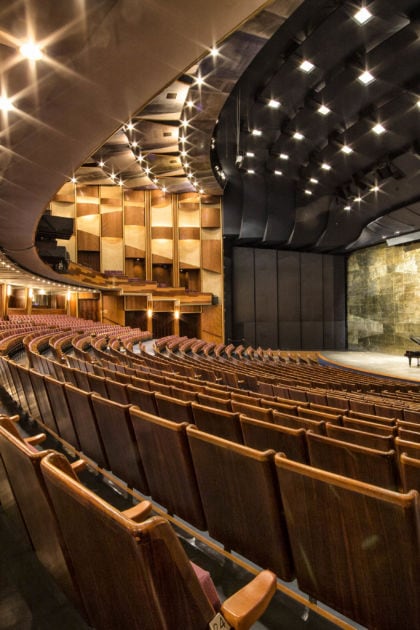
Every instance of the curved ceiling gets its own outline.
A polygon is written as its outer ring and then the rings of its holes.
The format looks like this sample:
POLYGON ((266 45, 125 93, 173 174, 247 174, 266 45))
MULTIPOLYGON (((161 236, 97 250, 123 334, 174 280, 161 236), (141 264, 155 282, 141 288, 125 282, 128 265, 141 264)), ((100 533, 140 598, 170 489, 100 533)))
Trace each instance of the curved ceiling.
POLYGON ((3 5, 0 14, 1 96, 11 100, 13 108, 0 113, 0 246, 7 255, 25 268, 44 276, 62 281, 62 277, 41 261, 34 245, 36 228, 39 218, 58 189, 69 180, 80 165, 136 112, 148 103, 168 85, 241 23, 266 3, 255 0, 219 0, 195 2, 193 11, 189 0, 164 0, 139 2, 135 0, 67 0, 61 3, 54 0, 13 0, 3 5), (30 38, 42 46, 45 54, 41 60, 29 62, 20 52, 19 45, 30 38))
POLYGON ((57 190, 74 175, 82 183, 117 183, 132 188, 160 188, 171 193, 198 190, 206 194, 224 194, 224 235, 235 243, 304 251, 343 253, 401 235, 414 235, 420 231, 419 158, 419 0, 375 0, 363 3, 372 16, 362 25, 354 17, 361 4, 339 0, 203 1, 194 3, 194 12, 188 0, 164 0, 141 3, 134 0, 70 0, 66 3, 14 0, 0 13, 1 95, 11 97, 14 109, 0 112, 0 248, 21 266, 52 279, 64 279, 39 259, 34 244, 37 222, 57 190), (29 63, 18 51, 21 41, 33 37, 45 48, 44 59, 29 63), (359 76, 368 69, 373 79, 363 84, 359 76), (313 64, 308 73, 299 67, 305 59, 313 64))
POLYGON ((420 230, 420 138, 419 134, 420 98, 419 72, 420 62, 419 29, 420 6, 418 0, 364 2, 367 20, 361 24, 356 17, 360 3, 323 0, 305 0, 271 38, 255 58, 234 89, 220 115, 215 132, 214 164, 227 180, 224 197, 225 233, 238 243, 317 252, 343 253, 380 242, 387 238, 420 230))

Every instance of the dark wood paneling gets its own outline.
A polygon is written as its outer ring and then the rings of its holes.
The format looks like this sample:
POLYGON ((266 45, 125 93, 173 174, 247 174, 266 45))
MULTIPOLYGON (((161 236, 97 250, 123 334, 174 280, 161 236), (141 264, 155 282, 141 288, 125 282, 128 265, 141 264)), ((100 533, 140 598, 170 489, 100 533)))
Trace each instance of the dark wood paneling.
POLYGON ((77 242, 78 250, 83 251, 99 251, 100 247, 100 238, 98 235, 92 234, 78 229, 77 234, 77 242))
POLYGON ((199 240, 200 238, 200 228, 196 227, 180 227, 179 230, 178 234, 179 240, 199 240))
POLYGON ((124 211, 125 217, 125 225, 129 225, 144 226, 145 224, 145 214, 144 207, 140 206, 126 206, 124 211))
POLYGON ((203 228, 220 228, 220 211, 219 207, 203 206, 201 216, 201 223, 203 228))
POLYGON ((152 227, 151 231, 151 235, 152 239, 161 239, 172 240, 173 238, 173 227, 157 226, 156 227, 152 227))

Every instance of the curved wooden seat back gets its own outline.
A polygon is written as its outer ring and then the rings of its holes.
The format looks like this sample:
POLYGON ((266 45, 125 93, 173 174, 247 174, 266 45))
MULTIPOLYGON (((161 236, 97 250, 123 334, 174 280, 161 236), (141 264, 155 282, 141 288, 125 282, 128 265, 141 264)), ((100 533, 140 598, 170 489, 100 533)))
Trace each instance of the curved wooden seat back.
POLYGON ((64 389, 66 397, 73 420, 79 439, 81 451, 86 455, 91 458, 101 467, 109 469, 109 463, 107 459, 105 449, 96 423, 96 419, 91 400, 91 393, 82 390, 69 383, 64 383, 64 389))
POLYGON ((154 517, 139 524, 114 508, 79 483, 69 467, 66 459, 55 454, 45 458, 42 470, 51 500, 73 563, 75 573, 92 625, 99 630, 119 629, 158 630, 182 627, 191 630, 205 630, 215 612, 203 592, 185 553, 168 522, 160 517, 154 517))
POLYGON ((306 431, 302 428, 295 429, 272 424, 251 418, 241 414, 240 419, 241 427, 245 445, 258 450, 267 450, 271 449, 275 451, 284 453, 288 458, 305 463, 309 463, 306 440, 306 431))
POLYGON ((294 578, 293 564, 290 552, 287 532, 282 512, 280 499, 275 481, 273 462, 274 451, 260 451, 202 432, 191 424, 187 430, 193 461, 210 535, 221 542, 228 548, 236 551, 262 567, 271 569, 283 580, 290 581, 294 578))
POLYGON ((186 423, 172 422, 142 411, 133 405, 130 409, 130 416, 136 438, 139 451, 142 459, 152 498, 163 506, 172 514, 176 514, 201 530, 206 530, 206 523, 186 433, 186 423))
POLYGON ((158 392, 155 394, 155 398, 159 417, 175 422, 182 422, 191 423, 194 421, 191 406, 191 402, 180 400, 171 396, 167 396, 158 392))
POLYGON ((254 406, 250 401, 250 404, 245 404, 245 403, 232 400, 231 403, 233 412, 237 412, 252 418, 268 423, 272 423, 272 416, 273 412, 271 408, 264 408, 260 406, 254 406))
POLYGON ((420 458, 410 457, 404 451, 400 458, 400 465, 403 489, 406 493, 410 490, 415 490, 420 494, 420 458))
POLYGON ((78 450, 80 447, 79 439, 74 426, 71 412, 68 405, 67 399, 65 395, 65 384, 58 381, 50 376, 44 375, 44 383, 58 430, 60 436, 78 450))
POLYGON ((158 415, 157 407, 155 397, 155 392, 149 390, 149 389, 138 387, 140 386, 127 385, 127 393, 129 400, 130 404, 138 406, 139 408, 148 413, 158 415))
POLYGON ((363 446, 346 443, 333 438, 314 434, 308 430, 307 439, 310 463, 313 467, 318 468, 347 477, 396 491, 401 487, 396 458, 395 451, 380 451, 363 446))
POLYGON ((361 430, 354 429, 333 424, 326 422, 326 430, 327 436, 338 440, 382 451, 387 451, 394 448, 394 438, 392 434, 386 436, 378 435, 361 430))
POLYGON ((419 547, 420 543, 419 496, 415 491, 405 494, 390 491, 291 461, 278 454, 275 459, 283 504, 289 531, 299 587, 305 592, 366 627, 384 630, 394 630, 403 624, 407 628, 420 628, 420 600, 418 596, 420 579, 419 547))
POLYGON ((143 464, 141 460, 129 414, 130 405, 123 405, 101 397, 96 393, 92 393, 91 399, 100 435, 111 470, 115 475, 127 483, 129 487, 135 488, 149 496, 149 490, 143 464))
POLYGON ((243 438, 239 419, 240 413, 210 407, 196 403, 191 404, 194 420, 194 424, 201 430, 213 435, 216 435, 230 441, 243 444, 243 438))
POLYGON ((59 529, 46 492, 43 477, 40 470, 40 463, 44 457, 53 451, 49 450, 39 451, 22 439, 12 421, 8 418, 0 418, 0 452, 11 488, 34 549, 40 561, 47 570, 57 581, 66 594, 81 611, 81 603, 77 588, 72 576, 72 571, 59 529))

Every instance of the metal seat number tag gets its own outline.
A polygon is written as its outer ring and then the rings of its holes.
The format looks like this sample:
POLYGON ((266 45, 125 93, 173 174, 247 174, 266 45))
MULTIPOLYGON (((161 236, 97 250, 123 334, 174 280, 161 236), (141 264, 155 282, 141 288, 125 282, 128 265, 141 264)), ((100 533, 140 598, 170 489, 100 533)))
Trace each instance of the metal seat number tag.
POLYGON ((209 630, 229 630, 232 628, 231 627, 220 613, 219 613, 210 621, 209 626, 209 630))

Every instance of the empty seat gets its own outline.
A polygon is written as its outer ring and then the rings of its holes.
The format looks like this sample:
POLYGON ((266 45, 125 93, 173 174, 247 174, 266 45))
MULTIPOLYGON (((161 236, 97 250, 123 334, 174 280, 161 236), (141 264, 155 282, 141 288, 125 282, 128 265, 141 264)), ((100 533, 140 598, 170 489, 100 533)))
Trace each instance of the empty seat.
POLYGON ((368 413, 361 413, 350 410, 347 415, 352 418, 359 419, 357 420, 362 420, 379 424, 383 424, 387 426, 395 426, 396 422, 395 417, 388 417, 376 415, 375 413, 370 414, 368 413))
POLYGON ((91 398, 97 424, 99 430, 111 471, 129 486, 135 488, 148 495, 149 490, 144 470, 141 460, 129 414, 130 405, 123 405, 103 398, 93 392, 91 398))
POLYGON ((176 422, 181 422, 192 423, 194 420, 191 406, 191 402, 177 399, 171 396, 167 396, 159 393, 155 393, 155 398, 157 407, 158 415, 163 418, 176 422))
POLYGON ((420 494, 420 458, 411 457, 404 452, 400 456, 400 466, 402 481, 403 490, 407 492, 411 490, 416 490, 420 494))
POLYGON ((138 447, 145 470, 151 497, 163 506, 172 514, 176 514, 199 529, 206 530, 206 524, 186 433, 186 423, 172 422, 144 412, 133 406, 130 409, 130 415, 138 447))
POLYGON ((64 390, 73 421, 79 440, 81 451, 100 466, 106 469, 110 468, 106 455, 105 449, 98 429, 91 399, 92 393, 80 389, 69 383, 64 383, 64 390))
POLYGON ((106 380, 104 377, 98 376, 92 373, 87 373, 87 378, 90 387, 90 391, 98 393, 101 397, 108 398, 108 392, 106 384, 106 380))
POLYGON ((306 431, 302 428, 295 429, 272 424, 257 420, 241 415, 240 420, 244 442, 244 444, 252 448, 265 451, 271 449, 275 451, 284 453, 288 458, 305 463, 309 463, 306 440, 306 431))
POLYGON ((155 393, 147 389, 141 388, 137 386, 129 385, 127 387, 127 393, 130 403, 137 406, 145 412, 158 415, 157 407, 155 399, 155 393))
POLYGON ((218 409, 227 411, 231 411, 231 403, 230 398, 224 398, 212 396, 199 392, 198 391, 197 397, 200 404, 214 409, 218 409))
POLYGON ((52 409, 46 388, 44 382, 44 376, 30 369, 29 375, 37 401, 37 405, 40 412, 40 419, 43 424, 57 434, 59 434, 59 432, 52 409))
POLYGON ((58 430, 59 435, 76 449, 80 448, 79 440, 73 423, 72 414, 67 402, 67 400, 64 389, 66 384, 60 382, 49 376, 44 375, 44 382, 45 386, 58 430))
POLYGON ((297 429, 302 428, 306 430, 311 430, 316 433, 325 434, 325 421, 318 421, 296 416, 274 411, 273 414, 273 422, 280 426, 284 426, 297 429))
POLYGON ((233 549, 262 567, 272 568, 282 580, 290 581, 294 576, 292 559, 289 552, 288 536, 283 518, 280 500, 274 480, 273 451, 261 452, 205 433, 191 425, 187 429, 193 460, 208 527, 209 534, 221 542, 229 549, 233 549))
POLYGON ((385 436, 358 430, 333 424, 326 422, 326 430, 327 436, 339 440, 382 451, 386 451, 391 450, 394 446, 394 436, 391 434, 385 436))
POLYGON ((350 418, 344 415, 343 414, 342 419, 343 426, 360 430, 364 430, 370 433, 373 433, 378 435, 387 436, 391 434, 395 435, 396 431, 396 428, 391 426, 387 426, 379 423, 369 422, 355 418, 350 418))
POLYGON ((329 413, 311 408, 305 407, 298 407, 298 416, 304 418, 321 422, 329 422, 337 424, 341 424, 342 415, 340 414, 329 413))
POLYGON ((82 609, 77 587, 72 577, 72 569, 69 565, 66 551, 63 547, 60 533, 46 493, 43 479, 40 469, 40 461, 52 451, 46 450, 38 450, 33 446, 34 442, 32 438, 24 440, 10 418, 0 418, 0 452, 11 488, 34 549, 41 563, 57 581, 66 594, 81 611, 82 609))
POLYGON ((305 592, 366 627, 384 630, 394 630, 402 626, 408 629, 420 627, 420 600, 418 596, 420 579, 419 546, 420 542, 419 495, 414 491, 402 494, 317 469, 276 455, 275 459, 285 514, 288 526, 299 588, 305 592))
POLYGON ((106 384, 107 396, 109 399, 122 404, 127 404, 130 402, 128 397, 127 390, 127 385, 122 382, 108 378, 106 378, 105 383, 106 384))
POLYGON ((216 409, 196 403, 191 404, 193 414, 194 422, 198 428, 205 432, 221 437, 228 440, 242 444, 243 438, 239 419, 240 413, 216 409))
POLYGON ((308 430, 307 440, 310 464, 314 467, 361 481, 392 490, 399 490, 400 482, 394 449, 386 452, 344 442, 325 436, 317 435, 308 430))
POLYGON ((251 404, 246 404, 233 400, 231 402, 233 412, 237 412, 252 418, 266 422, 272 423, 273 419, 273 413, 272 409, 255 406, 251 404))
MULTIPOLYGON (((82 486, 67 465, 67 460, 55 455, 46 457, 42 467, 43 473, 61 529, 72 559, 74 568, 91 624, 98 630, 117 628, 121 630, 160 630, 164 628, 184 628, 188 630, 205 630, 216 613, 204 592, 180 543, 168 522, 160 517, 143 520, 149 506, 140 504, 125 512, 120 512, 82 486)), ((265 609, 275 591, 275 577, 271 572, 263 571, 239 594, 239 602, 233 596, 221 605, 221 612, 232 627, 245 630, 253 624, 265 609)))
POLYGON ((402 439, 406 441, 408 441, 420 443, 420 431, 417 432, 415 431, 408 430, 402 427, 398 427, 398 436, 402 439))

